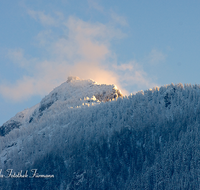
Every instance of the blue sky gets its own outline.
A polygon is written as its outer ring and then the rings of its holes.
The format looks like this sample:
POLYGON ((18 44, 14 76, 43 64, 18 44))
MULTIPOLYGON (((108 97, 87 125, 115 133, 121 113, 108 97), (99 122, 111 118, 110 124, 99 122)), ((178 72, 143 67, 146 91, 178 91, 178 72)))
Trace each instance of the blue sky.
POLYGON ((200 14, 199 10, 200 6, 200 1, 178 1, 170 0, 166 1, 150 0, 139 1, 99 0, 59 0, 55 1, 51 0, 18 0, 14 1, 2 1, 0 4, 0 24, 1 28, 0 33, 0 125, 9 119, 17 113, 36 104, 55 87, 66 81, 67 77, 70 75, 78 76, 83 79, 87 79, 91 78, 100 83, 115 84, 127 95, 133 92, 172 83, 183 83, 200 84, 199 76, 200 64, 200 14))

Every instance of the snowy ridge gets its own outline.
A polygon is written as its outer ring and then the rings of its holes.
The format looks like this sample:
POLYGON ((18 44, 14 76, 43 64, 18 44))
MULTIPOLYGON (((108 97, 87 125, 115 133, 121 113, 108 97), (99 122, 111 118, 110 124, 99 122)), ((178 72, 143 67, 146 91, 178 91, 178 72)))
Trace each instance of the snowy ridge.
POLYGON ((36 105, 28 109, 23 110, 23 111, 18 113, 13 117, 2 125, 0 128, 0 136, 4 136, 10 132, 12 130, 28 123, 30 117, 33 113, 39 106, 39 104, 36 105))
POLYGON ((10 132, 10 131, 23 125, 26 125, 34 121, 38 121, 39 118, 42 117, 45 112, 60 110, 60 106, 62 109, 69 108, 74 108, 99 104, 101 102, 105 102, 122 96, 121 91, 114 85, 97 84, 97 82, 90 80, 81 80, 79 77, 68 77, 68 80, 56 88, 46 96, 42 100, 39 104, 36 105, 29 109, 25 109, 24 111, 18 113, 0 127, 0 136, 4 136, 10 132))
POLYGON ((53 90, 49 95, 42 99, 39 110, 40 109, 42 111, 47 108, 48 108, 57 101, 62 102, 64 101, 66 103, 70 106, 74 107, 82 105, 82 103, 99 102, 105 102, 113 99, 122 96, 121 92, 119 91, 115 85, 111 85, 99 84, 92 80, 82 80, 77 77, 68 77, 68 81, 62 84, 58 87, 53 90))

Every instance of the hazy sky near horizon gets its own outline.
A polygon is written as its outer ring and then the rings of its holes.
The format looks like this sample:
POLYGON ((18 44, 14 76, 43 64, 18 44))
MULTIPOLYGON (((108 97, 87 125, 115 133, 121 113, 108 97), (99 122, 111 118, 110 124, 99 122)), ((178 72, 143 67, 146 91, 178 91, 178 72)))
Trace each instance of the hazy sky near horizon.
POLYGON ((59 0, 55 1, 51 0, 18 0, 14 1, 0 1, 0 24, 1 28, 0 33, 0 126, 18 112, 30 107, 36 104, 55 87, 66 81, 69 75, 77 76, 83 79, 93 79, 99 83, 114 84, 126 94, 171 83, 183 83, 200 84, 199 69, 200 71, 200 1, 176 0, 161 1, 153 0, 134 1, 104 0, 59 0))

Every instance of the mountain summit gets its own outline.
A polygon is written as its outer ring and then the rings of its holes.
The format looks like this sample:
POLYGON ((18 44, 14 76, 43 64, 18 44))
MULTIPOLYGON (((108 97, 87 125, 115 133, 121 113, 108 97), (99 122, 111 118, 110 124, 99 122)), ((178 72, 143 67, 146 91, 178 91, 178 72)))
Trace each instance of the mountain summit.
POLYGON ((24 125, 24 126, 34 121, 38 121, 46 112, 52 112, 61 111, 61 109, 76 108, 98 104, 101 102, 105 102, 123 96, 120 90, 114 85, 99 84, 92 80, 82 80, 78 77, 70 76, 64 83, 57 87, 41 100, 41 102, 31 108, 18 113, 0 127, 0 136, 4 136, 14 129, 24 125))

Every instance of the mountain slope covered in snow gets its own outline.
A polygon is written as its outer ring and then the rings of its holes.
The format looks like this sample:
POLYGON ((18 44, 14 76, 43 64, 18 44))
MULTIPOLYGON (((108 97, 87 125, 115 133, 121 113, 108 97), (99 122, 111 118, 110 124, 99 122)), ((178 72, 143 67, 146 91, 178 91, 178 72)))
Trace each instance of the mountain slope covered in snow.
POLYGON ((18 113, 12 118, 0 127, 0 136, 4 136, 12 130, 21 126, 26 126, 34 120, 38 120, 48 109, 48 112, 53 111, 51 112, 59 111, 62 109, 80 107, 93 105, 98 104, 101 102, 105 102, 122 96, 121 92, 117 88, 115 85, 104 85, 98 84, 92 80, 82 80, 77 77, 68 77, 68 80, 64 83, 56 88, 48 95, 44 97, 40 103, 36 105, 31 108, 18 113))
POLYGON ((38 174, 53 174, 54 178, 43 179, 31 178, 22 179, 6 178, 0 178, 0 185, 1 189, 46 189, 66 189, 70 190, 75 189, 100 189, 105 190, 124 189, 128 190, 137 189, 150 189, 154 190, 175 189, 199 189, 200 164, 199 160, 200 152, 200 85, 191 85, 173 84, 142 91, 127 97, 121 97, 120 91, 113 85, 98 85, 93 81, 83 81, 77 78, 70 78, 67 82, 56 88, 48 95, 31 111, 21 120, 15 120, 22 123, 22 125, 13 129, 8 133, 0 137, 0 168, 2 168, 2 174, 6 176, 6 170, 12 168, 13 172, 28 171, 29 176, 32 169, 38 169, 38 174))

